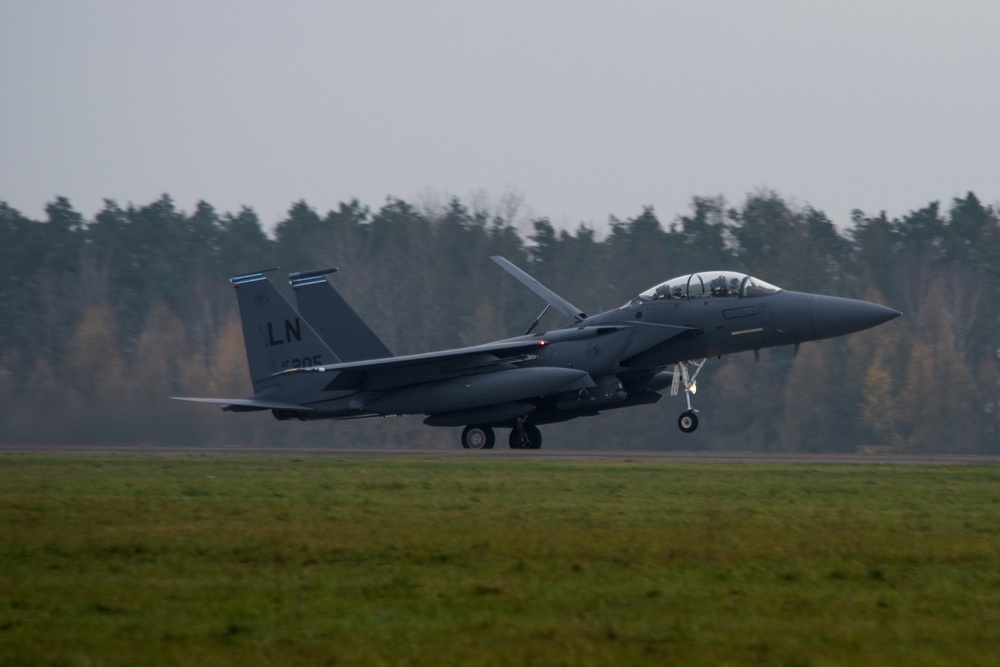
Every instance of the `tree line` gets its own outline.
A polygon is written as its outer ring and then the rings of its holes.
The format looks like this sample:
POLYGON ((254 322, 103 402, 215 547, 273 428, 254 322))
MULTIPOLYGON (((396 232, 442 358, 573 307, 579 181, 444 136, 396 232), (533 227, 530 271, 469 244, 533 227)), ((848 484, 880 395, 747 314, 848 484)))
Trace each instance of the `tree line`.
MULTIPOLYGON (((121 206, 112 199, 89 221, 61 196, 46 205, 44 220, 32 220, 0 201, 0 405, 0 439, 9 442, 275 444, 455 447, 455 434, 422 426, 419 418, 279 424, 268 413, 238 414, 167 400, 172 395, 242 397, 251 393, 237 308, 228 277, 277 266, 286 272, 339 265, 332 282, 397 355, 474 344, 523 333, 545 305, 487 259, 502 254, 590 314, 620 305, 650 286, 676 275, 711 269, 738 269, 788 289, 864 299, 892 306, 905 314, 890 324, 845 338, 762 351, 759 364, 750 353, 708 362, 694 403, 703 415, 698 433, 683 436, 675 426, 684 399, 665 397, 660 403, 546 427, 546 446, 769 451, 848 451, 1000 453, 1000 218, 972 192, 943 206, 936 201, 896 219, 855 211, 846 229, 838 229, 822 211, 794 205, 774 191, 757 191, 735 206, 718 197, 694 197, 689 212, 664 224, 650 206, 629 218, 610 217, 606 228, 557 229, 548 219, 527 217, 516 198, 415 204, 390 197, 376 210, 354 199, 322 214, 303 201, 293 204, 269 237, 252 208, 222 214, 203 201, 190 213, 179 210, 167 194, 144 206, 121 206)), ((546 313, 538 330, 564 325, 560 315, 546 313)))

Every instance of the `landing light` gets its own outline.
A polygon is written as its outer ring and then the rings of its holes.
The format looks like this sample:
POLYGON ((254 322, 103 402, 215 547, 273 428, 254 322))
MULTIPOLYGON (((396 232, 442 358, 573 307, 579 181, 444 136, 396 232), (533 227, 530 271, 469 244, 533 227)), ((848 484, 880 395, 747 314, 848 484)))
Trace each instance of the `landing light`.
POLYGON ((689 384, 688 388, 691 394, 696 394, 697 392, 697 384, 694 380, 689 384))

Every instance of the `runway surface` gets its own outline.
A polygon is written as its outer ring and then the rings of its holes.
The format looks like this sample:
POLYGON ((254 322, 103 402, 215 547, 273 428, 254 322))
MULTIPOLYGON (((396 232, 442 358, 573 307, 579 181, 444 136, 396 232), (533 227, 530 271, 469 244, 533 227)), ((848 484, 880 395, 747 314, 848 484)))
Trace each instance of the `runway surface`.
POLYGON ((511 450, 506 448, 489 450, 441 449, 406 449, 306 447, 210 446, 188 445, 64 445, 0 444, 0 454, 21 454, 97 456, 115 455, 170 456, 281 456, 306 457, 450 458, 646 461, 823 463, 915 465, 1000 465, 1000 456, 974 455, 891 455, 845 454, 661 451, 639 450, 571 450, 567 449, 511 450))

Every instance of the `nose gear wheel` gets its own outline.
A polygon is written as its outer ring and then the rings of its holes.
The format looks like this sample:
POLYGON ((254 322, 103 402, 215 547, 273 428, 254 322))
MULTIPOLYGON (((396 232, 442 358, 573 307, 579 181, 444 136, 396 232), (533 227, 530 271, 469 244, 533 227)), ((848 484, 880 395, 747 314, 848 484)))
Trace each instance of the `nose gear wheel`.
POLYGON ((694 411, 688 411, 681 414, 678 420, 678 424, 681 431, 685 433, 690 433, 696 430, 698 426, 698 417, 694 411))

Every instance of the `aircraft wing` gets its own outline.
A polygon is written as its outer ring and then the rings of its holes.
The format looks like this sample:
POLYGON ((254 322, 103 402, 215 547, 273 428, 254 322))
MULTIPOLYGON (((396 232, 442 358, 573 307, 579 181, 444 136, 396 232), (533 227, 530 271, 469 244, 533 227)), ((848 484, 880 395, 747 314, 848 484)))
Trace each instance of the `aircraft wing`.
POLYGON ((492 256, 491 259, 537 295, 557 310, 578 322, 588 317, 583 311, 567 301, 543 285, 537 280, 506 259, 500 256, 492 256))
POLYGON ((323 388, 328 391, 354 390, 363 389, 376 391, 465 375, 472 371, 502 370, 515 367, 516 363, 526 361, 546 345, 547 341, 541 338, 534 338, 527 340, 513 340, 423 354, 400 356, 322 366, 288 369, 277 373, 274 377, 285 377, 311 373, 329 373, 332 380, 323 388))

